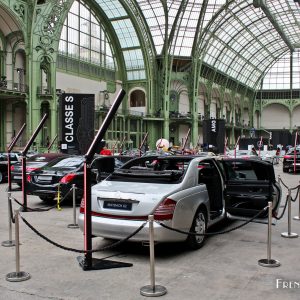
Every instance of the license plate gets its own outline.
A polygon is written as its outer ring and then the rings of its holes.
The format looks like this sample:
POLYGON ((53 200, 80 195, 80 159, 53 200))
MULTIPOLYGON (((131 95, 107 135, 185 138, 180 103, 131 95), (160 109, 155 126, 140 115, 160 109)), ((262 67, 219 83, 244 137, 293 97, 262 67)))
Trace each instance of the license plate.
POLYGON ((128 210, 128 211, 132 209, 132 203, 117 202, 111 201, 104 201, 103 207, 109 209, 124 210, 128 210))
POLYGON ((14 179, 22 179, 22 176, 14 176, 14 179))
POLYGON ((38 176, 38 180, 41 181, 51 181, 52 180, 52 176, 38 176))

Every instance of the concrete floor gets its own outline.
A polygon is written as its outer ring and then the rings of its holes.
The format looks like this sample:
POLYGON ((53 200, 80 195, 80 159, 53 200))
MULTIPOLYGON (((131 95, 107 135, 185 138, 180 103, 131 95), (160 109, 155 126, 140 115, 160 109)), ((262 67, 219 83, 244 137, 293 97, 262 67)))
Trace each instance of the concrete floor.
MULTIPOLYGON (((182 245, 174 244, 159 245, 155 248, 156 266, 156 284, 166 287, 168 293, 160 298, 168 300, 233 299, 265 299, 279 300, 300 299, 300 273, 299 260, 300 238, 291 239, 281 238, 281 233, 287 231, 287 214, 272 229, 272 258, 279 260, 282 266, 275 268, 266 268, 258 265, 258 259, 267 258, 267 226, 263 224, 251 223, 242 228, 226 234, 210 237, 204 247, 197 251, 188 251, 182 245)), ((83 271, 76 260, 79 254, 58 248, 42 239, 25 225, 23 221, 20 221, 20 248, 21 270, 30 273, 31 279, 21 282, 10 282, 5 279, 7 274, 15 271, 15 247, 1 247, 0 261, 2 277, 0 281, 0 299, 34 300, 39 299, 78 299, 82 300, 93 299, 125 300, 146 299, 140 295, 140 288, 150 283, 149 249, 138 244, 128 243, 115 249, 93 254, 94 258, 110 257, 111 260, 132 263, 132 267, 94 271, 83 271)), ((50 239, 62 245, 77 249, 83 249, 83 236, 79 229, 70 229, 66 226, 73 222, 72 208, 67 206, 60 211, 54 210, 47 212, 27 212, 22 214, 33 226, 50 239)), ((0 205, 1 211, 0 226, 1 242, 8 239, 7 201, 6 184, 0 184, 0 205)), ((282 174, 282 165, 276 165, 276 172, 290 188, 299 185, 300 175, 282 174)), ((29 196, 28 207, 40 207, 44 204, 36 197, 29 196)), ((240 222, 227 222, 215 228, 216 232, 240 224, 240 222)), ((93 248, 101 247, 111 242, 97 237, 93 241, 93 248)), ((300 221, 292 220, 292 232, 300 234, 300 221)), ((298 201, 292 204, 292 216, 298 215, 298 201)), ((13 197, 22 200, 22 192, 14 192, 13 197)), ((287 191, 283 189, 284 201, 287 191)), ((13 203, 14 209, 19 207, 13 203)))

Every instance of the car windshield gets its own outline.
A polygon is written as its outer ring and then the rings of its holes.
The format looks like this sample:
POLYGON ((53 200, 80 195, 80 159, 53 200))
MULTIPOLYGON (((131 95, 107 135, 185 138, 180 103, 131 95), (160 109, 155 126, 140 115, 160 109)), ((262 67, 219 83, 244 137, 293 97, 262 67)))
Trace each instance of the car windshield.
POLYGON ((265 162, 263 163, 256 162, 255 160, 249 161, 251 160, 224 160, 223 162, 227 176, 228 180, 245 180, 243 181, 252 180, 256 180, 275 181, 275 177, 273 169, 267 164, 265 162))
POLYGON ((75 169, 77 168, 83 163, 84 159, 83 157, 79 157, 73 156, 75 157, 66 157, 68 158, 63 157, 56 159, 52 161, 47 165, 47 170, 48 168, 63 169, 75 169))
POLYGON ((32 156, 27 159, 27 162, 49 162, 57 157, 53 156, 43 155, 42 154, 40 155, 36 155, 32 156))
POLYGON ((182 181, 190 161, 192 157, 165 156, 161 157, 144 157, 132 160, 114 172, 107 180, 116 181, 142 182, 157 183, 167 183, 176 184, 182 181))
MULTIPOLYGON (((8 155, 8 153, 0 153, 0 161, 7 161, 8 155)), ((16 154, 12 153, 10 153, 10 160, 13 161, 18 161, 18 158, 16 154)))
MULTIPOLYGON (((288 154, 294 154, 294 152, 295 148, 290 148, 287 153, 288 154)), ((296 147, 296 153, 299 154, 300 154, 300 148, 298 147, 296 147)))

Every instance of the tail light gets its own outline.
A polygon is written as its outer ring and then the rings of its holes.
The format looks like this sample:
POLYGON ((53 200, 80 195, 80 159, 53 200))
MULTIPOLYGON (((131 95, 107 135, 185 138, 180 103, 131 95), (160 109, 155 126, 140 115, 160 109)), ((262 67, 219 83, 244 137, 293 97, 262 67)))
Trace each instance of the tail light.
POLYGON ((169 198, 166 198, 157 208, 154 213, 154 219, 157 220, 169 220, 173 218, 174 211, 176 206, 176 202, 173 200, 169 198))
POLYGON ((76 174, 70 173, 72 174, 68 174, 63 177, 60 181, 60 183, 64 183, 63 184, 71 182, 76 176, 76 174))
POLYGON ((29 175, 27 175, 27 182, 31 182, 31 176, 29 175))
POLYGON ((84 197, 83 197, 80 204, 80 213, 84 213, 85 207, 84 197))
POLYGON ((10 168, 11 171, 14 171, 14 167, 13 164, 10 168))
POLYGON ((290 155, 284 155, 284 159, 289 159, 294 158, 290 155))

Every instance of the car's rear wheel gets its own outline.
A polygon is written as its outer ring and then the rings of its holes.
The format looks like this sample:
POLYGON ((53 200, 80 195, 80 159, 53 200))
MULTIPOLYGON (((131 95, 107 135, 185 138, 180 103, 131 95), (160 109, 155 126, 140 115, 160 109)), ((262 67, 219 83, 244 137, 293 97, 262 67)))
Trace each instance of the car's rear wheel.
POLYGON ((3 174, 0 170, 0 183, 2 183, 4 178, 3 175, 3 174))
POLYGON ((39 196, 40 199, 45 202, 50 203, 48 202, 53 202, 55 197, 53 196, 39 196))
MULTIPOLYGON (((200 208, 196 213, 191 227, 190 232, 198 234, 204 234, 206 233, 207 225, 207 216, 206 211, 202 208, 200 208)), ((189 234, 187 240, 187 244, 189 248, 195 250, 201 248, 204 244, 206 239, 206 235, 199 235, 189 234)))

